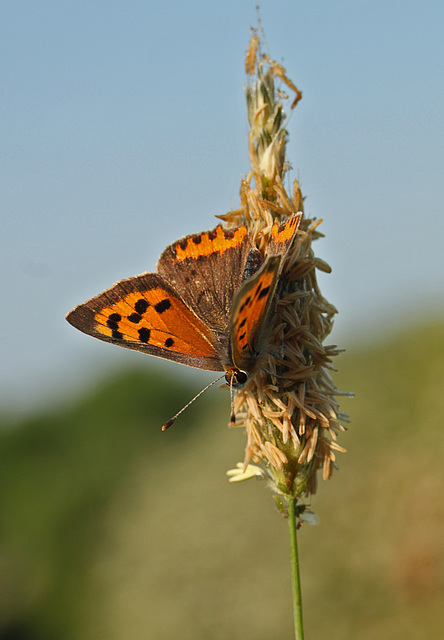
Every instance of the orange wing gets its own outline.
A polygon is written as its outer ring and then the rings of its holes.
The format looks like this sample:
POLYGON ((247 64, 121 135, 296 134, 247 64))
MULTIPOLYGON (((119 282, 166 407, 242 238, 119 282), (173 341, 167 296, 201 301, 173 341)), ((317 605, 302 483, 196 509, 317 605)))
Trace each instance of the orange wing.
POLYGON ((271 235, 266 250, 266 256, 265 261, 259 270, 251 277, 244 281, 235 297, 232 309, 230 328, 231 350, 233 362, 235 366, 252 374, 258 356, 264 352, 270 324, 271 307, 287 253, 291 246, 298 229, 302 216, 301 212, 293 215, 281 224, 274 224, 271 231, 271 235))
POLYGON ((266 248, 266 255, 285 255, 291 247, 292 243, 300 224, 302 217, 302 213, 293 214, 293 215, 284 222, 280 224, 275 223, 272 227, 269 241, 266 248))
POLYGON ((269 312, 276 288, 282 260, 281 256, 269 256, 256 274, 244 282, 234 300, 230 329, 232 358, 236 367, 251 373, 257 358, 263 350, 263 345, 269 323, 269 312))
POLYGON ((168 284, 158 274, 149 273, 118 282, 114 286, 76 308, 67 315, 67 320, 75 327, 85 333, 111 343, 198 368, 217 371, 223 370, 212 333, 182 301, 168 284))

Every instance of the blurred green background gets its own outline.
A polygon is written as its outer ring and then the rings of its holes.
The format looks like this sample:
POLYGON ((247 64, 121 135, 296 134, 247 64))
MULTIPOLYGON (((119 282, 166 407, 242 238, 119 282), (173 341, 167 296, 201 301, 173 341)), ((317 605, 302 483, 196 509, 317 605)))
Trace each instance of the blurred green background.
MULTIPOLYGON (((197 388, 145 368, 111 375, 82 398, 19 421, 10 418, 1 424, 0 505, 0 639, 5 640, 47 640, 215 638, 292 638, 287 528, 262 480, 251 480, 236 486, 228 483, 225 472, 243 458, 244 436, 241 429, 227 429, 229 394, 212 390, 194 404, 167 433, 160 432, 160 426, 197 388)), ((438 321, 411 327, 362 347, 351 347, 339 360, 338 387, 355 391, 356 397, 341 404, 352 416, 351 429, 340 438, 348 453, 339 457, 340 469, 329 482, 321 482, 311 505, 320 518, 318 526, 304 525, 299 532, 306 638, 412 639, 441 638, 444 606, 444 432, 444 322, 438 321)))

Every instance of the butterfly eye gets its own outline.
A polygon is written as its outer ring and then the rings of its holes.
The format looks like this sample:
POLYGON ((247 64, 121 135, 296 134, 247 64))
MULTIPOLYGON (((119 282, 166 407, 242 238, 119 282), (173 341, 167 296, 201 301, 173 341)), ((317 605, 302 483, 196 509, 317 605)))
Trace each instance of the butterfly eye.
POLYGON ((225 378, 227 383, 230 387, 237 388, 243 386, 247 382, 248 378, 248 373, 242 370, 238 369, 232 369, 225 374, 225 378))
POLYGON ((234 382, 235 386, 240 385, 244 385, 247 381, 249 376, 248 376, 247 372, 246 372, 242 370, 237 370, 235 373, 234 378, 235 376, 235 380, 234 382))

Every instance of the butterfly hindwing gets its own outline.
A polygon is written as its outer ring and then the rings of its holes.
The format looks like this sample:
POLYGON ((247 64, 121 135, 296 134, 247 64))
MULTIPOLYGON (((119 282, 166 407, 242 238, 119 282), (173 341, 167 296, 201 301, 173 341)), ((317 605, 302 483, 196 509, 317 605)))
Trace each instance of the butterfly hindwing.
POLYGON ((171 285, 185 303, 211 330, 221 333, 227 333, 232 304, 235 294, 240 287, 246 263, 250 254, 253 250, 246 226, 241 226, 235 229, 225 229, 220 225, 213 230, 188 236, 167 247, 158 261, 157 270, 161 277, 171 285))
POLYGON ((157 274, 149 273, 120 281, 109 289, 74 309, 67 317, 68 322, 83 332, 108 342, 199 368, 217 371, 223 370, 214 342, 214 335, 184 303, 170 285, 157 274))

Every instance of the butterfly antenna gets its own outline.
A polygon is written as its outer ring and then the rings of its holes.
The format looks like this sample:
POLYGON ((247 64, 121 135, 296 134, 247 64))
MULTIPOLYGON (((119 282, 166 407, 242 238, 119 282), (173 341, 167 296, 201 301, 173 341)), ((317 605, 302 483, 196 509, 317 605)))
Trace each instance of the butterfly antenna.
POLYGON ((167 422, 162 426, 162 431, 166 431, 170 427, 173 425, 176 420, 194 401, 213 385, 224 377, 225 373, 219 377, 215 380, 211 382, 205 387, 194 397, 177 413, 167 422))

